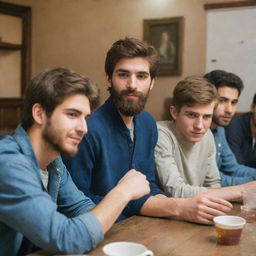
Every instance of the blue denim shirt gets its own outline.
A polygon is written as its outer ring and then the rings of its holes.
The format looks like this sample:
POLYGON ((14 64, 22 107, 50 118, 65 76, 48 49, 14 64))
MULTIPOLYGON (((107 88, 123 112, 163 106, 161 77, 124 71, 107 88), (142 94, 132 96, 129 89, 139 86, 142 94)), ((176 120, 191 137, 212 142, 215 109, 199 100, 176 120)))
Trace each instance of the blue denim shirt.
POLYGON ((256 170, 255 168, 251 168, 244 165, 238 164, 238 163, 227 142, 225 134, 225 131, 223 127, 219 127, 215 130, 213 130, 214 140, 215 138, 216 150, 216 157, 217 165, 219 169, 221 177, 221 185, 224 186, 228 186, 242 184, 256 179, 256 170))
POLYGON ((76 188, 60 157, 59 157, 47 167, 49 174, 49 182, 47 192, 44 187, 40 175, 40 170, 28 136, 23 128, 20 125, 16 130, 13 136, 8 136, 0 140, 0 248, 0 255, 12 256, 17 254, 19 250, 24 236, 35 245, 46 250, 51 253, 76 254, 91 250, 99 241, 103 239, 103 234, 101 226, 95 215, 87 211, 95 207, 94 203, 76 188))

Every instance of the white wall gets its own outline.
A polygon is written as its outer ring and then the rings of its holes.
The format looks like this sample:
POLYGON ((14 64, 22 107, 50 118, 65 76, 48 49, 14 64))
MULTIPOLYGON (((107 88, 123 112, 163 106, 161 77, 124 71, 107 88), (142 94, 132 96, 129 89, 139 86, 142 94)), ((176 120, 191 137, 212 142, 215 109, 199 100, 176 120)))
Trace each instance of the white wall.
POLYGON ((222 69, 236 74, 243 80, 245 87, 239 99, 238 111, 243 112, 248 111, 254 94, 256 91, 256 6, 246 7, 223 9, 218 9, 207 11, 207 51, 206 70, 210 71, 214 69, 222 69))

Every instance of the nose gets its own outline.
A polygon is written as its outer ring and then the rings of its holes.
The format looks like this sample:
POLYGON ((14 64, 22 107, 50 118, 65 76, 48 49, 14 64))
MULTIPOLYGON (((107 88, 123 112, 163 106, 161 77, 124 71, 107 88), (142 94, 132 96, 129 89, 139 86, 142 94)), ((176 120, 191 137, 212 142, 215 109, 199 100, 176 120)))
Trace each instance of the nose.
POLYGON ((233 110, 233 106, 231 102, 227 102, 225 105, 225 112, 229 114, 231 114, 233 110))
POLYGON ((137 88, 137 81, 136 77, 137 76, 131 75, 128 80, 127 86, 128 88, 133 90, 137 88))
POLYGON ((203 117, 198 117, 195 121, 194 126, 196 129, 201 130, 203 127, 203 117))
POLYGON ((82 134, 84 135, 85 134, 88 132, 88 129, 86 120, 82 119, 81 119, 78 124, 77 127, 77 131, 82 134))

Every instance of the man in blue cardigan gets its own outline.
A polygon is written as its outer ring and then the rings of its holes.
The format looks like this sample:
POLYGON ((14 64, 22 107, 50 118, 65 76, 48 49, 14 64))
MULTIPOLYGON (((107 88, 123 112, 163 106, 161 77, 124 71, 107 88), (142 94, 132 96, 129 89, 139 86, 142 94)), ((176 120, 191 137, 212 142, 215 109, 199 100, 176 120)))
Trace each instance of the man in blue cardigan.
POLYGON ((167 198, 156 184, 154 172, 154 150, 157 140, 157 130, 155 121, 149 113, 143 111, 150 91, 153 87, 157 70, 157 55, 155 49, 136 39, 128 38, 116 41, 106 55, 105 68, 110 96, 104 104, 92 114, 88 121, 89 132, 83 139, 80 145, 78 154, 73 158, 63 158, 70 171, 74 181, 80 189, 96 203, 100 202, 112 187, 116 185, 119 179, 132 168, 145 174, 150 183, 151 193, 139 199, 131 201, 124 210, 119 220, 137 214, 159 217, 180 217, 190 221, 210 224, 214 216, 224 214, 230 210, 231 204, 225 200, 211 196, 198 195, 192 198, 167 198))
POLYGON ((215 141, 216 149, 216 157, 217 165, 219 169, 221 177, 221 186, 228 186, 242 184, 256 179, 256 169, 243 165, 239 164, 236 159, 227 142, 224 127, 228 125, 235 113, 238 101, 239 96, 243 88, 243 82, 239 77, 232 73, 227 72, 222 70, 216 70, 206 73, 204 77, 210 81, 217 89, 219 96, 219 101, 214 111, 212 124, 211 125, 211 129, 213 133, 215 141))

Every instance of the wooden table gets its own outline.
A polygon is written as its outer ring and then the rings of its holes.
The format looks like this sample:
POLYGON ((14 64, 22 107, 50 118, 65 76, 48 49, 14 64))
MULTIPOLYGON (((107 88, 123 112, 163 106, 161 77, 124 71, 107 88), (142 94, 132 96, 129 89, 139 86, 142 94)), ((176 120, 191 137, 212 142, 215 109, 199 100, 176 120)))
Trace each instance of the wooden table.
MULTIPOLYGON (((88 254, 91 256, 103 256, 102 247, 109 242, 118 241, 129 241, 141 243, 154 252, 155 256, 239 256, 256 256, 256 223, 247 223, 245 228, 243 231, 240 244, 235 246, 230 246, 218 245, 216 242, 215 230, 213 226, 201 225, 178 220, 135 216, 114 225, 106 235, 104 240, 92 251, 88 254)), ((240 215, 240 204, 235 204, 231 215, 240 215)), ((32 254, 29 256, 46 255, 50 255, 46 253, 44 254, 32 254)))

